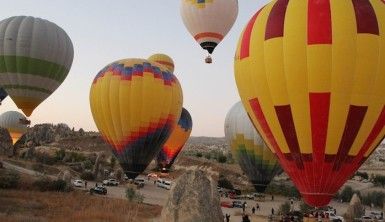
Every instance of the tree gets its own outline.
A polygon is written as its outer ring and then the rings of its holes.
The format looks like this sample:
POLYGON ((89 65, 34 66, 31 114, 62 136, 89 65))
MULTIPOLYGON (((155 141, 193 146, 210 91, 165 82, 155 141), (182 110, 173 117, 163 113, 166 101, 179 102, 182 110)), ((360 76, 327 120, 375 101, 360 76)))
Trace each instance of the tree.
POLYGON ((290 203, 287 201, 285 201, 279 208, 278 213, 280 213, 284 215, 289 213, 291 208, 290 203))
POLYGON ((231 182, 228 180, 227 179, 224 175, 220 175, 219 178, 218 182, 218 186, 221 187, 232 190, 233 188, 234 190, 234 188, 231 182))
POLYGON ((373 182, 377 185, 381 185, 383 188, 385 184, 385 176, 379 175, 375 175, 373 182))
POLYGON ((219 155, 217 159, 219 163, 226 163, 227 159, 227 157, 222 154, 220 155, 219 155))
POLYGON ((347 186, 342 190, 342 191, 340 195, 340 199, 341 198, 343 202, 349 202, 351 199, 354 193, 353 189, 351 188, 353 187, 347 186))

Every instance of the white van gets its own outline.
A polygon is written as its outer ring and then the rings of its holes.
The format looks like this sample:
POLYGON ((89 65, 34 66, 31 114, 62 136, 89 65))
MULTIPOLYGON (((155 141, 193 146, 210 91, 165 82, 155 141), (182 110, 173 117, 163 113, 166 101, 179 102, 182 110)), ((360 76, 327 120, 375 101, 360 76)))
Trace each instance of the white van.
POLYGON ((160 179, 157 179, 156 183, 157 187, 162 187, 163 189, 163 184, 164 180, 160 179))
POLYGON ((171 188, 171 181, 163 181, 163 188, 167 189, 168 190, 172 189, 171 188))

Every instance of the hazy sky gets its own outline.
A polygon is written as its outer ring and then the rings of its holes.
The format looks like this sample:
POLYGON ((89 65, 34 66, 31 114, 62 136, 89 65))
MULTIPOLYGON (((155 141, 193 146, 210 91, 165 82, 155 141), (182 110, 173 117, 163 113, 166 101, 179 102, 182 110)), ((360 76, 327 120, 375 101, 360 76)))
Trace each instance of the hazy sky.
MULTIPOLYGON (((46 100, 36 109, 30 118, 33 124, 42 123, 65 123, 78 129, 82 127, 86 130, 97 130, 92 117, 89 104, 89 88, 96 73, 109 63, 124 58, 146 58, 155 53, 165 53, 172 57, 175 63, 175 72, 183 88, 184 100, 184 106, 191 113, 194 123, 192 136, 224 136, 223 126, 226 113, 235 102, 240 101, 235 82, 233 71, 233 59, 238 39, 243 28, 254 13, 265 4, 268 0, 240 0, 238 18, 232 29, 213 54, 213 64, 208 65, 203 62, 206 54, 189 34, 181 19, 179 10, 180 0, 106 0, 12 0, 0 7, 1 19, 19 15, 25 15, 43 18, 55 23, 64 29, 70 37, 74 46, 74 60, 71 70, 63 84, 46 100)), ((0 113, 10 110, 18 110, 12 100, 8 97, 0 108, 0 113)))

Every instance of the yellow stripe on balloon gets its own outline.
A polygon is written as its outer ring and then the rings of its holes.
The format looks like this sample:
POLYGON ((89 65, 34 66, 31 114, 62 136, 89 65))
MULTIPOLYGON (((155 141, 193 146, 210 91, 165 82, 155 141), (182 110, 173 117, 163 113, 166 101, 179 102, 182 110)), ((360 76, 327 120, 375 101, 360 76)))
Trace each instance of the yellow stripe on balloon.
POLYGON ((295 126, 296 128, 297 135, 302 135, 297 137, 301 149, 301 153, 312 153, 312 148, 310 127, 310 113, 308 91, 309 93, 308 87, 297 87, 304 82, 308 82, 307 75, 307 46, 307 19, 298 20, 297 17, 306 18, 307 16, 307 5, 307 1, 294 1, 287 7, 291 7, 286 10, 285 21, 297 20, 296 23, 288 22, 284 29, 285 34, 283 38, 283 43, 284 77, 283 81, 286 81, 287 89, 286 93, 291 104, 291 109, 295 126))
POLYGON ((355 70, 356 46, 356 38, 351 38, 347 39, 346 36, 357 36, 356 19, 352 3, 349 1, 330 1, 331 7, 331 17, 340 19, 332 19, 332 56, 331 89, 330 109, 327 136, 326 147, 325 154, 337 154, 339 145, 346 123, 347 115, 349 111, 351 93, 353 82, 353 78, 351 78, 355 70))

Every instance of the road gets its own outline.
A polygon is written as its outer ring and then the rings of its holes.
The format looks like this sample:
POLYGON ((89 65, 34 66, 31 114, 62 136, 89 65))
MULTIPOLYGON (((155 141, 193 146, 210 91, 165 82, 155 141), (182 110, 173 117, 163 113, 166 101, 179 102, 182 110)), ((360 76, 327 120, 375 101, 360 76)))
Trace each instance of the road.
MULTIPOLYGON (((3 160, 1 160, 2 163, 4 168, 14 170, 20 173, 29 175, 34 176, 44 176, 43 173, 36 171, 24 168, 10 163, 3 160)), ((58 177, 50 175, 45 175, 53 179, 55 179, 58 177)))

